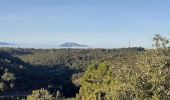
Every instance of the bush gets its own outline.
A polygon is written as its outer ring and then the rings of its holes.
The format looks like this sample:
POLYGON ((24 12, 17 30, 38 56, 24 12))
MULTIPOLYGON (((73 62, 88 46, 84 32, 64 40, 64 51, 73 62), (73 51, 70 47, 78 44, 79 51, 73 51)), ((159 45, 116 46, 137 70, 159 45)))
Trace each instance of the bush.
POLYGON ((53 96, 46 90, 45 89, 41 89, 39 90, 34 90, 31 95, 27 96, 27 100, 53 100, 53 96))
POLYGON ((170 72, 169 68, 170 64, 170 58, 164 50, 159 51, 155 50, 149 50, 149 51, 143 54, 139 55, 137 55, 135 59, 130 59, 129 57, 128 60, 130 60, 125 62, 125 60, 116 62, 112 65, 106 62, 104 63, 98 64, 94 64, 88 68, 81 79, 81 87, 79 92, 80 93, 76 95, 77 100, 170 100, 170 84, 169 86, 170 80, 170 72))

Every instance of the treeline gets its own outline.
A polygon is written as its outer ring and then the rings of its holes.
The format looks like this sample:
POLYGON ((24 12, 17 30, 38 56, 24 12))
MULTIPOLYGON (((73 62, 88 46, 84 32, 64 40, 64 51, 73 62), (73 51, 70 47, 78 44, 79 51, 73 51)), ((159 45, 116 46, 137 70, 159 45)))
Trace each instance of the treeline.
MULTIPOLYGON (((131 48, 113 49, 28 49, 28 51, 20 49, 22 50, 20 51, 25 51, 27 54, 28 52, 31 54, 17 56, 20 58, 24 61, 34 65, 44 65, 53 67, 54 66, 59 64, 63 64, 70 67, 71 68, 75 69, 86 70, 89 65, 94 62, 97 61, 113 60, 119 58, 119 57, 128 56, 134 55, 146 51, 144 50, 146 49, 138 47, 140 48, 135 47, 137 48, 131 48)), ((20 53, 15 53, 15 55, 18 55, 22 53, 20 53)))
POLYGON ((2 51, 0 51, 1 70, 0 71, 1 78, 0 83, 0 96, 2 97, 6 97, 10 96, 12 97, 14 96, 18 97, 19 96, 23 97, 28 96, 26 95, 31 94, 32 90, 44 88, 52 92, 50 93, 56 94, 59 90, 64 96, 69 97, 75 96, 75 95, 78 91, 78 87, 75 87, 72 82, 71 80, 72 74, 79 72, 77 70, 71 69, 67 66, 63 65, 54 65, 56 66, 52 68, 48 66, 38 65, 40 66, 35 66, 24 62, 17 57, 14 57, 9 54, 9 53, 2 51))
POLYGON ((65 98, 75 98, 76 95, 79 91, 80 86, 80 82, 79 80, 88 67, 90 65, 93 63, 102 62, 107 60, 112 62, 117 61, 120 59, 132 58, 134 54, 135 55, 140 54, 145 52, 146 51, 142 48, 133 48, 111 49, 50 49, 32 49, 12 48, 0 48, 0 62, 1 68, 0 73, 1 77, 0 84, 0 97, 25 97, 30 94, 31 94, 33 90, 37 90, 38 92, 38 93, 44 91, 48 90, 49 94, 55 95, 55 99, 60 97, 65 98), (44 90, 38 91, 38 90, 42 88, 46 89, 44 90))
POLYGON ((77 100, 170 100, 170 60, 169 49, 168 51, 164 50, 159 51, 155 50, 150 50, 145 53, 141 55, 136 56, 136 59, 129 59, 129 61, 121 61, 112 63, 108 62, 98 63, 91 65, 81 78, 80 81, 81 87, 79 93, 76 97, 77 100))
POLYGON ((32 49, 10 48, 0 48, 0 90, 0 99, 7 99, 7 98, 16 100, 16 99, 39 100, 170 100, 170 48, 167 46, 169 42, 168 38, 163 37, 158 34, 157 33, 153 39, 155 49, 146 50, 143 48, 132 48, 110 49, 32 49))
POLYGON ((95 63, 91 65, 79 80, 81 86, 79 92, 76 97, 77 100, 170 100, 170 48, 167 48, 168 43, 169 45, 169 41, 167 38, 163 37, 158 34, 157 33, 153 39, 154 43, 153 46, 157 48, 152 50, 147 50, 145 53, 136 55, 135 57, 124 59, 119 59, 118 61, 114 62, 105 62, 95 63))

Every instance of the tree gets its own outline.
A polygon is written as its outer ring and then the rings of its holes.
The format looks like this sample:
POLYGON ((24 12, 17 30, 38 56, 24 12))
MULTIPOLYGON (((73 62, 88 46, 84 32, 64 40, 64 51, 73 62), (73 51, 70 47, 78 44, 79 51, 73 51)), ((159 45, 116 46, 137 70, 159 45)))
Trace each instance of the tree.
POLYGON ((5 89, 5 85, 2 81, 0 84, 0 91, 4 91, 5 89))
POLYGON ((5 72, 1 77, 1 79, 7 82, 11 82, 9 81, 13 82, 15 79, 15 75, 14 74, 9 72, 5 72))
POLYGON ((169 44, 169 40, 165 37, 163 37, 158 33, 157 35, 156 33, 153 39, 154 44, 152 45, 155 46, 158 50, 158 48, 162 48, 165 49, 167 44, 169 44))
MULTIPOLYGON (((120 60, 112 65, 107 63, 95 64, 89 67, 81 79, 81 87, 79 93, 76 97, 77 100, 170 100, 170 84, 169 86, 170 80, 170 72, 169 68, 170 64, 170 57, 164 52, 168 52, 166 51, 157 53, 157 50, 149 50, 143 54, 139 55, 138 56, 137 54, 135 59, 131 59, 129 58, 130 61, 125 62, 124 58, 123 60, 122 58, 123 62, 120 60), (136 63, 131 63, 134 61, 136 63)), ((164 51, 164 49, 161 49, 161 51, 164 51)))
POLYGON ((34 90, 31 95, 27 96, 27 100, 53 100, 53 98, 51 94, 46 90, 45 89, 42 89, 38 90, 34 90))

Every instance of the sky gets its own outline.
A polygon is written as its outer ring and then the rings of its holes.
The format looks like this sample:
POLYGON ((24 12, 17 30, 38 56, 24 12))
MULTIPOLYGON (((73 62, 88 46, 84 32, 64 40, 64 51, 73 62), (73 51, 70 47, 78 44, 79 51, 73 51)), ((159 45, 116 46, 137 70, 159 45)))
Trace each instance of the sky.
POLYGON ((58 45, 65 42, 75 42, 92 46, 116 48, 123 47, 128 47, 130 40, 131 46, 137 47, 141 46, 147 48, 152 46, 152 39, 155 33, 159 33, 163 36, 170 38, 170 5, 170 0, 0 0, 0 41, 5 42, 19 43, 26 44, 33 44, 58 45))

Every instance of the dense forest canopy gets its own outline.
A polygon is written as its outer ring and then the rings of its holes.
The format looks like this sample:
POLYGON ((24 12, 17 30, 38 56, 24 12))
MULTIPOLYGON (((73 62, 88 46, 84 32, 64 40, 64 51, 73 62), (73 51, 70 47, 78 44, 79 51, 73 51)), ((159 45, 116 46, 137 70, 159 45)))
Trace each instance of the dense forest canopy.
POLYGON ((24 98, 28 100, 64 100, 62 99, 71 100, 137 100, 170 100, 170 48, 167 46, 169 42, 168 38, 163 37, 158 34, 157 33, 153 39, 155 49, 150 49, 146 50, 140 47, 131 48, 109 49, 35 49, 13 48, 0 48, 0 99, 11 99, 15 100, 24 98))
POLYGON ((165 55, 167 51, 162 51, 158 52, 154 50, 151 50, 139 56, 138 57, 137 55, 135 60, 128 61, 124 61, 116 62, 113 65, 107 62, 91 65, 80 80, 81 87, 78 95, 77 96, 77 100, 169 100, 170 98, 170 74, 169 69, 170 63, 170 59, 169 55, 165 55))
POLYGON ((167 49, 167 45, 169 42, 168 38, 163 37, 158 34, 157 33, 153 39, 156 50, 148 50, 141 54, 137 54, 132 58, 123 59, 119 59, 119 61, 115 62, 105 62, 95 63, 89 67, 80 79, 80 84, 81 86, 79 92, 76 97, 77 100, 170 100, 170 49, 167 49))
POLYGON ((62 96, 67 97, 75 97, 76 93, 78 93, 78 91, 80 86, 79 79, 91 64, 96 62, 109 61, 117 61, 120 59, 124 59, 128 57, 132 57, 132 55, 140 54, 145 52, 146 51, 142 48, 133 48, 111 49, 33 49, 11 48, 1 48, 0 51, 1 67, 2 77, 5 73, 9 73, 13 78, 7 83, 1 80, 2 84, 3 85, 0 85, 2 89, 1 95, 17 95, 24 96, 30 94, 32 90, 40 89, 43 88, 47 89, 52 93, 57 94, 55 93, 59 91, 62 96), (16 84, 11 88, 6 89, 4 85, 6 83, 6 85, 14 84, 16 84))

